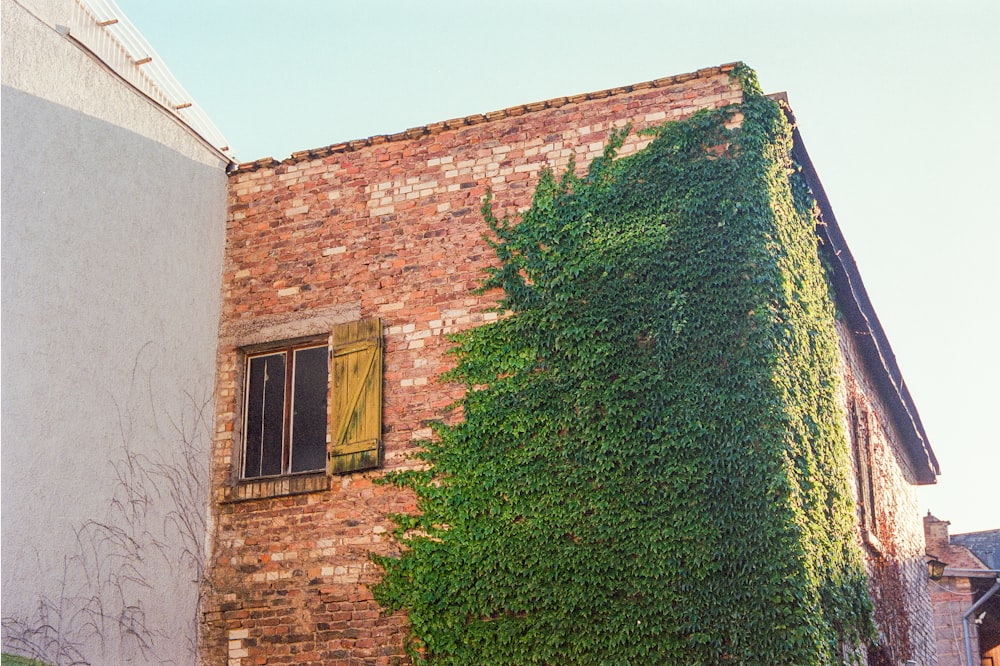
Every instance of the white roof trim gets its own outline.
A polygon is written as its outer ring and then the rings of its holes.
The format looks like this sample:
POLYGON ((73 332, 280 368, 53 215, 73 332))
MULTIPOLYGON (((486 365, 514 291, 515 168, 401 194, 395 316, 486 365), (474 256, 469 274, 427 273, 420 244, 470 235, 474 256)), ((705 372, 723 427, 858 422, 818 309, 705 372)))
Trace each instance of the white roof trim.
POLYGON ((75 0, 75 10, 70 32, 75 40, 83 44, 109 67, 232 161, 236 161, 226 139, 203 110, 172 74, 165 63, 113 0, 75 0))

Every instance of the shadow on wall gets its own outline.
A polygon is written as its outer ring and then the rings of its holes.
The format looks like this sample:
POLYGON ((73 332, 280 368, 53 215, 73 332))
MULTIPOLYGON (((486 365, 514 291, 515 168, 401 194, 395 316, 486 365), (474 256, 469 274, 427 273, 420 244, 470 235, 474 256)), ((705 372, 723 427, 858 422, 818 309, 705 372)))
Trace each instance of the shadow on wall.
POLYGON ((197 595, 203 562, 208 443, 211 436, 211 396, 217 338, 220 266, 224 232, 226 177, 222 162, 201 161, 140 133, 3 85, 3 344, 3 555, 3 649, 59 664, 194 663, 197 595))
MULTIPOLYGON (((33 612, 2 617, 3 648, 19 655, 61 665, 113 663, 119 660, 170 663, 162 654, 178 653, 173 617, 162 617, 163 609, 156 604, 164 590, 155 589, 166 579, 190 586, 190 609, 184 651, 192 664, 196 661, 197 611, 197 585, 204 572, 205 505, 207 497, 207 444, 209 440, 212 402, 209 391, 183 394, 184 408, 177 414, 162 414, 152 393, 146 392, 154 368, 143 367, 141 351, 133 383, 124 401, 115 400, 121 439, 110 446, 117 456, 110 462, 117 480, 103 517, 87 519, 75 528, 76 550, 65 554, 56 596, 40 596, 33 612), (153 413, 163 425, 157 436, 155 453, 148 455, 136 451, 136 442, 149 436, 140 432, 140 416, 153 413)), ((10 659, 11 664, 39 663, 10 659)))

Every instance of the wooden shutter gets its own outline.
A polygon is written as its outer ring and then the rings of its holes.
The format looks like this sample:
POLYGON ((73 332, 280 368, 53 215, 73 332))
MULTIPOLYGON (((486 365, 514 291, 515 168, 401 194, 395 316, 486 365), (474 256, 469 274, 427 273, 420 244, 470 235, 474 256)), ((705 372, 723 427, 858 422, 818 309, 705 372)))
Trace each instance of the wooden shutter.
POLYGON ((374 468, 382 465, 382 327, 379 319, 372 318, 335 326, 331 336, 331 367, 332 383, 330 407, 330 420, 332 433, 328 469, 331 474, 374 468))

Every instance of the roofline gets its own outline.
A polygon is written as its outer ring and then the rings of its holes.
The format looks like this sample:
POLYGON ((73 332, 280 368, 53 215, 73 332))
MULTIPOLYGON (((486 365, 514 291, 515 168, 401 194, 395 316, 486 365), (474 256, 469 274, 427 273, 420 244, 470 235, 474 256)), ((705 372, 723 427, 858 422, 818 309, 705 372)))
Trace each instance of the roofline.
POLYGON ((833 269, 832 278, 836 300, 852 329, 855 341, 897 428, 901 435, 920 485, 934 484, 940 472, 940 466, 930 445, 915 405, 900 371, 890 344, 865 288, 857 265, 848 247, 822 184, 806 149, 785 93, 777 93, 769 96, 780 104, 793 129, 793 157, 801 168, 820 210, 816 232, 820 240, 820 247, 833 269))
POLYGON ((960 537, 973 536, 988 534, 996 534, 1000 539, 1000 528, 996 528, 994 529, 980 530, 976 531, 959 533, 955 534, 949 534, 950 538, 960 537))
POLYGON ((231 173, 249 171, 307 160, 326 157, 334 154, 351 152, 371 146, 391 142, 416 139, 441 132, 527 114, 592 100, 596 100, 644 89, 667 87, 693 80, 732 72, 740 63, 734 62, 713 67, 703 68, 696 71, 629 85, 524 104, 482 114, 477 114, 416 127, 389 135, 375 135, 367 138, 338 143, 323 147, 295 152, 291 156, 280 161, 269 157, 239 164, 231 173))
MULTIPOLYGON (((833 281, 836 298, 853 329, 855 340, 900 433, 920 484, 934 484, 940 471, 938 462, 929 444, 917 411, 896 363, 894 355, 865 289, 857 266, 848 248, 829 201, 805 147, 784 93, 769 95, 781 105, 793 129, 793 157, 801 167, 820 209, 820 215, 816 230, 821 248, 833 268, 833 281)), ((483 114, 477 114, 408 129, 394 134, 374 136, 296 152, 282 161, 269 157, 237 165, 229 174, 268 168, 350 152, 379 144, 415 139, 442 132, 593 100, 601 99, 638 90, 671 86, 693 80, 732 72, 740 63, 735 62, 646 82, 515 106, 483 114)))
POLYGON ((168 118, 191 135, 194 139, 211 152, 223 163, 227 165, 227 173, 230 169, 229 165, 234 164, 231 156, 212 143, 201 133, 176 113, 136 85, 108 63, 85 43, 72 34, 68 28, 60 32, 62 36, 93 60, 106 71, 146 100, 168 118))
POLYGON ((122 81, 160 108, 230 165, 236 162, 227 140, 201 107, 180 84, 159 55, 113 0, 74 0, 69 26, 55 25, 57 31, 122 81))

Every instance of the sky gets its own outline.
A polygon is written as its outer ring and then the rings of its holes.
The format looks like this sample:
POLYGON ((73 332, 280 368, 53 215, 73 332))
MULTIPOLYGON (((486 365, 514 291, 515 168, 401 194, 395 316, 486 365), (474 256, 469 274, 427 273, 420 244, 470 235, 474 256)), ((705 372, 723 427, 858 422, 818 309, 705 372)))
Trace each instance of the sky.
POLYGON ((1000 247, 1000 89, 995 71, 1000 60, 1000 3, 995 0, 703 0, 677 1, 509 0, 479 4, 473 0, 117 0, 120 7, 227 138, 239 161, 286 157, 293 152, 531 102, 636 83, 736 61, 755 68, 765 92, 786 91, 805 142, 863 278, 943 471, 937 485, 920 489, 921 511, 951 521, 951 533, 1000 528, 1000 298, 996 256, 1000 247))

